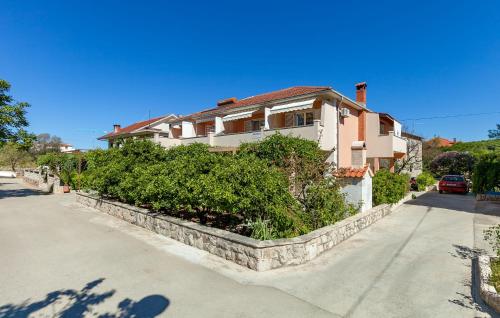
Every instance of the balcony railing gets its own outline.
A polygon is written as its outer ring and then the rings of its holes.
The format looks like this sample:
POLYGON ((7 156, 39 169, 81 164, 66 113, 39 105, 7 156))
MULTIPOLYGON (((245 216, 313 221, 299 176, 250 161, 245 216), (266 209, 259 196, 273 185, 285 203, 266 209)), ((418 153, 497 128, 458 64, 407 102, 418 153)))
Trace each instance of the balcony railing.
POLYGON ((367 144, 367 157, 375 157, 388 158, 393 157, 397 154, 403 154, 407 152, 406 140, 393 134, 395 133, 391 131, 387 134, 382 134, 375 137, 369 138, 369 142, 367 144))
POLYGON ((160 144, 165 147, 170 147, 180 145, 187 145, 195 143, 200 143, 207 144, 214 147, 239 147, 241 143, 254 142, 261 140, 268 136, 272 135, 279 132, 284 135, 289 135, 310 140, 318 141, 319 135, 319 128, 320 122, 316 120, 313 125, 294 127, 286 127, 248 132, 240 133, 224 133, 216 135, 214 133, 210 133, 206 136, 201 136, 186 138, 181 138, 177 139, 173 138, 165 138, 163 137, 158 140, 160 144))

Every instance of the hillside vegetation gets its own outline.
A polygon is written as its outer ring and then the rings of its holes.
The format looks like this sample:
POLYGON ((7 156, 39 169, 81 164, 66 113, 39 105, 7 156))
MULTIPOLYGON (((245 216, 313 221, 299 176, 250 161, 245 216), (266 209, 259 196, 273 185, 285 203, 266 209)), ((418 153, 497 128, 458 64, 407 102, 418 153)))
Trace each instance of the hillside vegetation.
POLYGON ((448 148, 443 148, 444 151, 454 151, 465 152, 465 151, 469 152, 475 156, 480 156, 484 154, 495 152, 500 152, 500 139, 493 139, 491 140, 476 141, 468 142, 459 142, 448 148))

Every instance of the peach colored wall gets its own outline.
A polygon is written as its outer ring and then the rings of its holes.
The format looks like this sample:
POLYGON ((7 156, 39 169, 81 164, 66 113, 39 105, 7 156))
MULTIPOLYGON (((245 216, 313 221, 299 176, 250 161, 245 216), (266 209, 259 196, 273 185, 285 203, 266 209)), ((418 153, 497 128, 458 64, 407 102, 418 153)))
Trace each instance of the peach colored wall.
POLYGON ((223 132, 228 133, 241 133, 245 132, 245 121, 252 120, 263 120, 264 116, 263 111, 259 111, 252 114, 251 118, 246 118, 238 120, 230 121, 224 123, 225 131, 223 132))
POLYGON ((343 104, 341 108, 347 107, 350 111, 350 117, 340 118, 340 124, 339 129, 340 137, 338 149, 340 157, 339 160, 339 167, 347 167, 351 166, 351 160, 352 156, 351 151, 352 141, 359 141, 359 111, 351 107, 347 106, 343 104))

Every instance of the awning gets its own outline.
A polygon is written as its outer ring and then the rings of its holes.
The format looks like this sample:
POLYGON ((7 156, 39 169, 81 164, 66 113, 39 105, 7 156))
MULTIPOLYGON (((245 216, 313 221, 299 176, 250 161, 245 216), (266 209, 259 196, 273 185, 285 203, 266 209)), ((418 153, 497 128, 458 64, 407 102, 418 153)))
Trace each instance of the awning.
POLYGON ((204 118, 200 118, 196 119, 196 123, 201 123, 213 121, 216 119, 213 117, 206 117, 204 118))
POLYGON ((271 108, 270 111, 271 114, 275 114, 280 113, 294 111, 312 108, 313 104, 316 99, 311 99, 309 100, 296 102, 282 105, 278 105, 271 108))
POLYGON ((227 121, 231 121, 240 119, 247 118, 251 117, 255 110, 251 111, 249 111, 237 113, 227 115, 222 118, 222 121, 226 122, 227 121))

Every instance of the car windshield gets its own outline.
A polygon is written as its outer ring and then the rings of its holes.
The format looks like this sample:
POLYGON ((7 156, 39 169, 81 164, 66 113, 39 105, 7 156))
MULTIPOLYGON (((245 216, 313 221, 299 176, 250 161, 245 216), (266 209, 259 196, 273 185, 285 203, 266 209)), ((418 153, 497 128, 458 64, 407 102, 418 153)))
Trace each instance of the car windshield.
POLYGON ((445 181, 458 182, 463 182, 464 180, 465 179, 461 176, 446 176, 441 180, 445 181))

